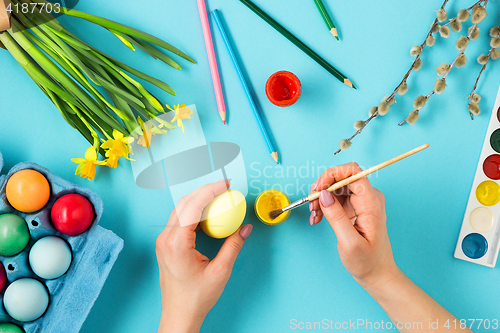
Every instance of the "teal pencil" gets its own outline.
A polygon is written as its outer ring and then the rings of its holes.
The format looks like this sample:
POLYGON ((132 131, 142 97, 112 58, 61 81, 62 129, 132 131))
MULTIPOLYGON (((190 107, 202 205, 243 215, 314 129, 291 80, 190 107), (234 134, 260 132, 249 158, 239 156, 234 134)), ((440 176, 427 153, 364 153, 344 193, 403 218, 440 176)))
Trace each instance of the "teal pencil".
POLYGON ((212 16, 217 26, 231 59, 239 78, 248 100, 251 106, 255 119, 256 119, 267 146, 270 154, 274 161, 279 164, 278 154, 271 141, 268 134, 264 124, 263 123, 256 105, 251 94, 244 76, 236 57, 230 42, 228 38, 223 25, 219 17, 217 8, 212 11, 212 16))

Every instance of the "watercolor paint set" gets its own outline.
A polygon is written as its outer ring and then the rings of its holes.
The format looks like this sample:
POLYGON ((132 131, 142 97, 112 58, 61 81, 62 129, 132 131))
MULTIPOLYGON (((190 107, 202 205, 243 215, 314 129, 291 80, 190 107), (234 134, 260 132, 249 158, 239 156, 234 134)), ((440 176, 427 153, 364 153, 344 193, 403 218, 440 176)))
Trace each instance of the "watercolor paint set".
MULTIPOLYGON (((0 332, 17 332, 36 333, 75 333, 79 331, 96 300, 123 246, 123 240, 110 231, 98 226, 103 210, 102 200, 94 193, 87 189, 75 185, 55 175, 48 170, 33 163, 26 162, 15 165, 6 175, 0 176, 0 324, 0 332), (58 203, 69 196, 83 198, 88 204, 89 224, 84 226, 85 230, 72 230, 56 225, 54 212, 58 203), (38 206, 32 209, 26 205, 26 198, 15 198, 16 191, 28 191, 33 189, 40 197, 45 196, 41 201, 29 200, 30 206, 35 202, 38 206), (22 186, 12 185, 22 175, 29 175, 29 185, 25 182, 22 186), (40 191, 41 187, 36 187, 36 176, 47 191, 40 191)), ((0 172, 3 164, 2 156, 0 152, 0 172)))
POLYGON ((454 257, 460 259, 489 267, 495 267, 500 247, 500 89, 499 89, 488 128, 472 187, 456 247, 454 257))

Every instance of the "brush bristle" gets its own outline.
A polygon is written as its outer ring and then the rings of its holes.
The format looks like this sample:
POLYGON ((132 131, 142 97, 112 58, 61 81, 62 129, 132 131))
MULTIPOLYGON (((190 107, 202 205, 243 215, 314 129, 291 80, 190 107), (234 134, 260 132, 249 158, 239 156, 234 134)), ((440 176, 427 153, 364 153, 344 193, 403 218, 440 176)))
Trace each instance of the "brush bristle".
POLYGON ((270 219, 273 220, 279 217, 283 212, 282 208, 277 210, 271 211, 269 214, 270 219))

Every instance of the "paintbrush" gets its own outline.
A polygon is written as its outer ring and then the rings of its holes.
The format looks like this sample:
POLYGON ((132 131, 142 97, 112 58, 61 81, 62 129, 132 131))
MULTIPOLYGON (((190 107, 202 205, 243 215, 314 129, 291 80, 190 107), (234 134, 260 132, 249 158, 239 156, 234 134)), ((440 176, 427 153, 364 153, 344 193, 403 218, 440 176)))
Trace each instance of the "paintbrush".
MULTIPOLYGON (((429 143, 421 146, 375 166, 351 176, 330 186, 327 190, 330 193, 364 177, 372 173, 390 165, 425 149, 429 147, 429 143)), ((283 208, 269 212, 269 216, 271 220, 275 219, 285 212, 293 209, 307 203, 318 199, 320 195, 320 192, 315 192, 306 197, 291 204, 283 208)))

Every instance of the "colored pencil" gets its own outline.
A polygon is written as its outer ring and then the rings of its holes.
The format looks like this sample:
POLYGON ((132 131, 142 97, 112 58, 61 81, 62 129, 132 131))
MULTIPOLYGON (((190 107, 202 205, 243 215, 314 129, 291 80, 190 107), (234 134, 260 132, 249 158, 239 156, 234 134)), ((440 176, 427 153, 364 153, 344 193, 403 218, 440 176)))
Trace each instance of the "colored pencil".
POLYGON ((300 49, 343 83, 355 89, 356 88, 349 79, 315 52, 296 37, 281 25, 263 11, 250 0, 239 0, 255 13, 300 49))
MULTIPOLYGON (((418 147, 382 163, 373 167, 353 175, 341 181, 336 182, 325 190, 331 193, 360 179, 370 174, 386 167, 421 151, 428 148, 430 144, 425 144, 419 147, 418 147)), ((320 195, 320 192, 314 192, 308 196, 293 203, 281 209, 275 210, 270 212, 269 216, 272 220, 275 219, 285 212, 293 209, 309 202, 319 199, 320 195)))
POLYGON ((234 52, 218 14, 218 10, 213 10, 211 13, 230 56, 244 90, 260 129, 272 157, 276 163, 279 163, 278 154, 271 141, 264 125, 260 116, 259 110, 258 110, 251 94, 249 88, 234 52))
POLYGON ((333 22, 331 18, 322 1, 323 0, 314 0, 319 11, 329 30, 334 37, 338 40, 340 40, 339 39, 336 27, 333 22))
POLYGON ((224 124, 226 124, 226 112, 223 94, 217 65, 217 62, 214 50, 210 27, 208 19, 206 5, 204 0, 197 0, 201 23, 203 31, 207 52, 211 73, 219 114, 224 124))

